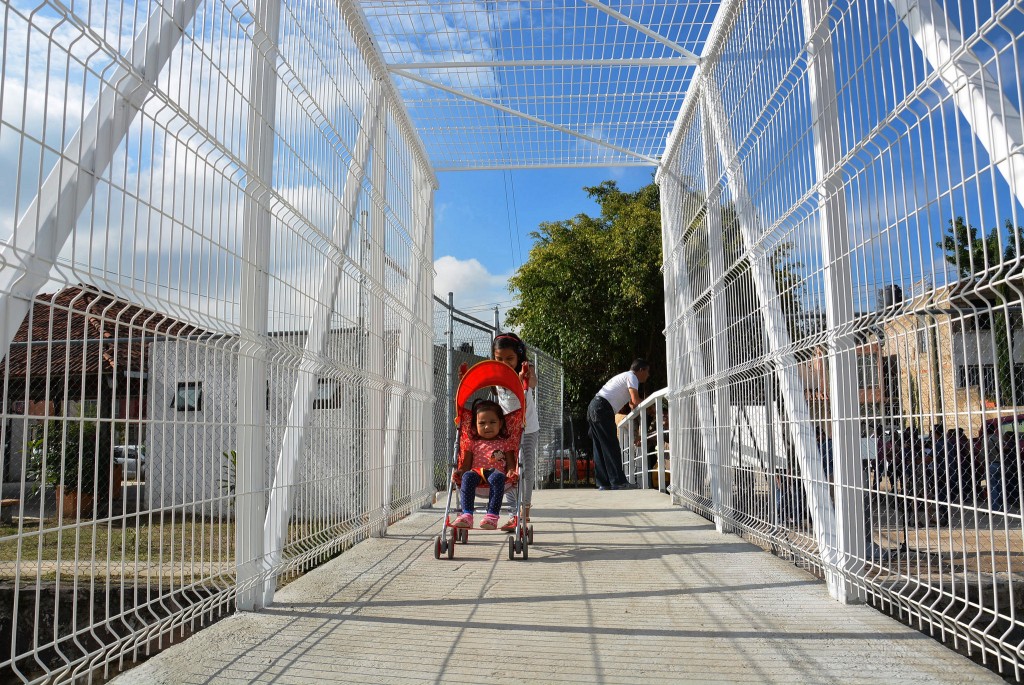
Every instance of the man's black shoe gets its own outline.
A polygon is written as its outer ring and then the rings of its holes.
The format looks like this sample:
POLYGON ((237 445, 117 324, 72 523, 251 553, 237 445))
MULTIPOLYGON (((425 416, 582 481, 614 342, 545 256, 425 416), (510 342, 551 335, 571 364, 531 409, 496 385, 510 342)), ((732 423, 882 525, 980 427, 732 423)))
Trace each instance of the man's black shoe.
POLYGON ((638 489, 638 486, 629 482, 625 482, 627 483, 612 486, 612 490, 627 490, 638 489))

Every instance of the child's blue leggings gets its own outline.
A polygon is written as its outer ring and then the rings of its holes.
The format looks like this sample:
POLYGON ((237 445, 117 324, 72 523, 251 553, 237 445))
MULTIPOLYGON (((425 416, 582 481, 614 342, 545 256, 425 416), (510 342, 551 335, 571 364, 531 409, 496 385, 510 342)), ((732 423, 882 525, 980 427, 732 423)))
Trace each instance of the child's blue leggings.
MULTIPOLYGON (((500 510, 506 476, 503 472, 494 469, 484 470, 490 489, 487 509, 487 513, 497 516, 500 510)), ((462 512, 472 514, 475 510, 475 490, 482 481, 480 474, 476 471, 468 471, 462 475, 461 492, 462 512)))

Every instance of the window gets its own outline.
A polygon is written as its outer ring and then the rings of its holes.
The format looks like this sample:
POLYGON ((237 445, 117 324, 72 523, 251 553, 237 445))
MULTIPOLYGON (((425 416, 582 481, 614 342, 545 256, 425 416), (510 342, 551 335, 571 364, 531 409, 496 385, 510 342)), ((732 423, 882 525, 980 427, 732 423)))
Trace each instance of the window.
POLYGON ((881 385, 877 356, 873 354, 865 354, 858 357, 858 366, 859 388, 875 388, 881 385))
POLYGON ((926 328, 918 328, 917 333, 917 340, 918 352, 925 353, 928 351, 928 346, 929 330, 926 328))
MULTIPOLYGON (((997 373, 995 365, 988 364, 984 365, 967 365, 957 368, 957 388, 977 387, 985 398, 995 399, 997 386, 997 373)), ((1024 364, 1015 364, 1010 371, 1012 375, 1012 389, 1016 394, 1017 398, 1024 398, 1024 364)), ((1007 394, 1011 392, 1010 378, 1005 381, 1000 387, 1001 391, 1007 394)), ((1008 396, 1005 401, 1010 402, 1010 397, 1008 396)))
POLYGON ((202 411, 202 401, 203 397, 202 382, 196 381, 179 382, 172 407, 178 411, 202 411))
POLYGON ((339 381, 332 379, 322 379, 318 379, 318 383, 313 405, 314 409, 320 409, 335 408, 340 405, 340 393, 341 385, 339 381))

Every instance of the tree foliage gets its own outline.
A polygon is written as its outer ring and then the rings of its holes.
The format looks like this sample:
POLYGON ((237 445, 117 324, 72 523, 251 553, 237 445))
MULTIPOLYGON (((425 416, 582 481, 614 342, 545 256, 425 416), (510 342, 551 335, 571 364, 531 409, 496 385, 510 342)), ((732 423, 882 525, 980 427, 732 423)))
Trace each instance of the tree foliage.
POLYGON ((573 416, 583 417, 590 398, 609 377, 626 369, 635 357, 645 357, 653 365, 649 388, 665 386, 664 295, 659 195, 658 188, 653 182, 631 193, 621 191, 614 181, 583 189, 600 205, 600 216, 594 217, 582 214, 567 220, 542 224, 531 236, 536 241, 527 261, 510 280, 511 289, 519 295, 519 305, 508 312, 508 324, 519 327, 525 339, 560 357, 565 367, 567 404, 573 416))
POLYGON ((985 388, 999 405, 1020 404, 1021 398, 1013 398, 1013 368, 1012 329, 1019 327, 1019 315, 1011 313, 1007 307, 1010 302, 1019 298, 1007 283, 1012 279, 1019 278, 1021 266, 1020 257, 1024 255, 1024 226, 1015 226, 1008 219, 1002 229, 994 227, 985 235, 960 216, 950 221, 942 240, 935 244, 944 251, 946 261, 954 267, 961 278, 971 284, 979 294, 990 300, 997 309, 992 312, 992 329, 996 360, 995 388, 985 388))
MULTIPOLYGON (((541 224, 528 260, 510 280, 511 289, 519 295, 519 305, 508 312, 508 323, 519 327, 525 339, 559 356, 565 367, 567 404, 573 416, 583 417, 591 397, 609 377, 622 371, 639 355, 653 364, 647 391, 666 385, 663 255, 658 187, 652 183, 632 193, 622 192, 612 180, 599 185, 583 189, 601 206, 598 218, 582 214, 568 220, 541 224)), ((687 252, 691 281, 695 284, 722 277, 729 323, 727 344, 731 364, 747 362, 763 355, 764 331, 748 253, 734 205, 720 205, 724 274, 710 274, 711 265, 698 233, 706 229, 702 212, 681 233, 696 248, 687 252)), ((768 260, 786 322, 794 339, 800 337, 802 275, 790 242, 773 244, 768 260)), ((706 204, 702 191, 686 186, 686 205, 701 207, 706 204)), ((701 306, 694 315, 703 321, 701 330, 709 330, 709 309, 701 306)), ((747 381, 746 392, 756 395, 764 392, 747 381)))

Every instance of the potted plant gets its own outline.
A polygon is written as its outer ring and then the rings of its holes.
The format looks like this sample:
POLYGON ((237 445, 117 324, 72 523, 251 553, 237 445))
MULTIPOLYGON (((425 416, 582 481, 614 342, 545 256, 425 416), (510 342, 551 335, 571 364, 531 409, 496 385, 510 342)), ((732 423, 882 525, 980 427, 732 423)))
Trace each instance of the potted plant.
POLYGON ((112 433, 110 425, 95 419, 86 418, 79 420, 48 420, 39 435, 28 443, 29 457, 26 469, 27 477, 54 489, 58 508, 65 517, 76 517, 81 513, 93 513, 96 496, 105 501, 109 492, 111 483, 112 433))

